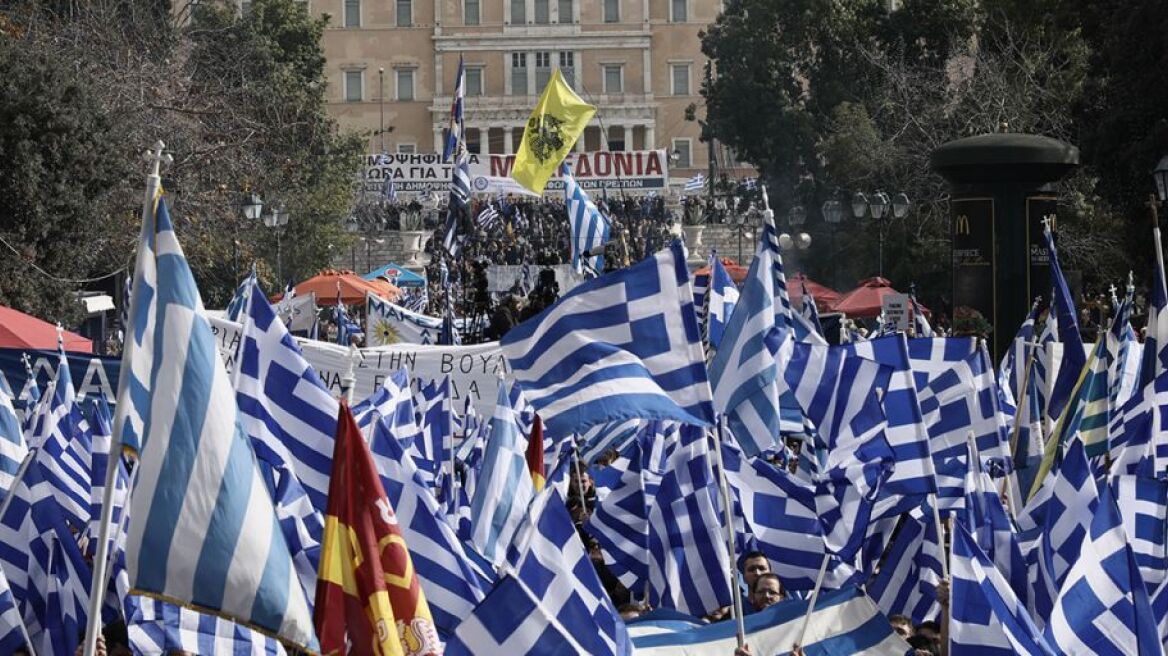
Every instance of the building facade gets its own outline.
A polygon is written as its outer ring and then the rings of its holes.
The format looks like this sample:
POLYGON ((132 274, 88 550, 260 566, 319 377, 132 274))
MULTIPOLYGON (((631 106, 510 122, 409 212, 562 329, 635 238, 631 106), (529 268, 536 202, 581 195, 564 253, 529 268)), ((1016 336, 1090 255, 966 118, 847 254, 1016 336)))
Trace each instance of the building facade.
MULTIPOLYGON (((553 70, 557 68, 582 98, 598 109, 577 150, 632 150, 665 149, 671 153, 671 175, 675 180, 706 171, 709 161, 697 122, 684 119, 687 105, 702 105, 699 93, 706 60, 700 49, 699 32, 719 15, 721 0, 310 0, 313 13, 330 17, 323 41, 327 61, 330 111, 344 129, 369 134, 369 152, 442 152, 442 128, 447 125, 460 54, 465 64, 467 95, 464 113, 469 151, 487 154, 511 154, 517 149, 526 120, 553 70)), ((716 156, 719 170, 738 168, 723 148, 716 156)))

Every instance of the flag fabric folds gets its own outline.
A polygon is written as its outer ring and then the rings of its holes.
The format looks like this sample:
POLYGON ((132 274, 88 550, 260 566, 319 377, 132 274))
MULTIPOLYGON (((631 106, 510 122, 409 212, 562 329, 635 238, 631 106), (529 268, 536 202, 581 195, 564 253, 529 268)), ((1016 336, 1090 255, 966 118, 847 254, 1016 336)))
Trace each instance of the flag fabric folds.
POLYGON ((571 231, 571 265, 578 274, 584 269, 585 260, 591 270, 601 273, 604 269, 604 245, 610 238, 610 223, 572 176, 570 166, 566 163, 562 165, 561 173, 565 186, 565 199, 568 211, 568 220, 571 231))
POLYGON ((544 312, 512 329, 499 344, 527 398, 544 420, 545 428, 553 438, 560 438, 599 423, 635 418, 675 420, 709 427, 713 422, 712 400, 682 246, 675 244, 636 265, 578 285, 544 312))
MULTIPOLYGON (((720 346, 728 322, 740 297, 740 293, 737 287, 722 264, 720 258, 712 257, 708 291, 705 298, 706 310, 704 314, 707 324, 707 338, 711 349, 717 350, 720 346)), ((696 284, 695 286, 695 301, 697 301, 696 284)))
POLYGON ((157 198, 153 214, 145 221, 135 274, 130 320, 135 337, 127 342, 124 353, 115 432, 120 428, 126 446, 140 446, 137 480, 131 498, 132 516, 126 543, 126 558, 131 586, 147 594, 167 597, 252 624, 303 648, 317 648, 306 599, 298 585, 291 558, 238 413, 228 377, 192 275, 175 234, 164 199, 157 198))
POLYGON ((518 183, 537 194, 542 194, 548 180, 582 134, 597 109, 581 100, 564 80, 558 68, 552 70, 551 76, 536 106, 527 121, 510 176, 518 183))
POLYGON ((386 496, 369 450, 347 406, 341 403, 338 420, 319 577, 316 593, 315 616, 322 654, 349 654, 362 655, 401 654, 438 655, 441 648, 424 593, 421 588, 396 516, 386 496))
POLYGON ((501 563, 506 555, 506 550, 523 518, 528 504, 534 496, 534 486, 526 463, 527 438, 519 429, 516 411, 512 404, 507 388, 504 384, 499 389, 495 412, 491 422, 491 432, 486 444, 482 468, 477 481, 471 508, 473 530, 471 542, 485 558, 495 564, 501 563))

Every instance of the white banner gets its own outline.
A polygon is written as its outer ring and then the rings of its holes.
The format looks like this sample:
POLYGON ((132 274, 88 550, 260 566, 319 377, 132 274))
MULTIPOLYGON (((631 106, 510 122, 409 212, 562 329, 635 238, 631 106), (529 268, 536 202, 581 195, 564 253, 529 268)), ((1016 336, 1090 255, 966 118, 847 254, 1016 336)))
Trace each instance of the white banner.
MULTIPOLYGON (((404 366, 408 371, 415 391, 422 385, 449 374, 456 408, 461 412, 464 397, 470 396, 477 412, 486 417, 493 415, 501 377, 508 369, 497 341, 469 346, 441 346, 402 344, 361 349, 362 361, 355 367, 356 385, 353 397, 355 403, 368 397, 394 372, 404 366)), ((334 396, 340 397, 342 379, 349 367, 349 350, 340 345, 297 337, 296 342, 325 385, 334 396)), ((242 338, 242 325, 224 319, 209 317, 212 329, 229 372, 233 369, 235 353, 242 338)))
POLYGON ((282 300, 276 304, 275 309, 290 331, 301 331, 305 332, 310 331, 316 319, 317 307, 315 293, 311 291, 308 295, 296 296, 286 302, 282 300))
MULTIPOLYGON (((506 364, 497 341, 471 346, 439 346, 403 344, 361 349, 363 359, 356 369, 356 386, 353 397, 355 403, 367 397, 393 372, 403 367, 409 371, 412 385, 416 392, 419 386, 449 374, 455 406, 461 413, 464 398, 470 397, 479 415, 490 417, 493 413, 502 374, 506 372, 506 364)), ((349 368, 348 349, 335 344, 297 338, 298 345, 332 394, 340 396, 342 378, 349 368)))
MULTIPOLYGON (((664 193, 668 186, 668 158, 663 149, 639 151, 594 151, 569 154, 564 160, 572 166, 572 175, 583 189, 598 189, 653 190, 664 193)), ((475 192, 486 191, 488 183, 494 178, 509 178, 516 155, 490 155, 480 158, 478 165, 473 160, 470 168, 472 188, 475 192), (488 182, 480 183, 477 178, 486 178, 488 182)), ((548 181, 545 193, 563 190, 563 182, 557 171, 548 181)))
MULTIPOLYGON (((441 153, 392 153, 386 155, 372 154, 366 155, 364 186, 366 192, 379 193, 383 191, 386 178, 392 178, 395 192, 399 194, 438 192, 442 194, 448 193, 452 172, 452 164, 442 162, 441 153)), ((475 154, 469 154, 471 167, 478 165, 481 157, 475 154)))
POLYGON ((366 342, 372 347, 396 344, 435 344, 438 340, 442 324, 441 318, 427 316, 377 298, 371 294, 367 295, 366 342))

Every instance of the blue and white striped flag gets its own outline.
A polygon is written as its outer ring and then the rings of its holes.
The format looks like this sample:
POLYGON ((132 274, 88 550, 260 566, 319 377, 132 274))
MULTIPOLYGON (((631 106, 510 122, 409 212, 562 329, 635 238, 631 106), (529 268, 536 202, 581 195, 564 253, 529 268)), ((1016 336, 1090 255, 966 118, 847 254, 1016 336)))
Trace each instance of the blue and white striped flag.
POLYGON ((711 257, 710 283, 706 298, 707 308, 706 316, 708 341, 711 349, 717 350, 720 346, 729 321, 740 298, 740 292, 718 257, 711 257))
POLYGON ((687 192, 701 191, 705 187, 706 181, 705 175, 700 172, 686 181, 684 187, 684 191, 687 192))
POLYGON ((499 211, 492 205, 488 203, 481 209, 476 218, 476 226, 483 230, 490 230, 498 220, 500 215, 499 211))
POLYGON ((805 276, 800 276, 800 282, 802 289, 802 304, 801 315, 815 330, 818 335, 823 336, 823 330, 815 300, 811 292, 806 285, 806 280, 805 276))
POLYGON ((774 254, 768 247, 768 240, 764 237, 757 250, 737 305, 726 328, 723 343, 710 364, 709 371, 716 411, 726 415, 730 430, 746 455, 751 456, 775 448, 779 435, 780 385, 778 381, 779 362, 776 358, 786 324, 776 325, 775 280, 773 261, 774 254))
POLYGON ((131 316, 136 335, 124 352, 115 432, 131 434, 127 444, 140 445, 137 481, 130 499, 135 521, 130 523, 126 551, 131 586, 145 594, 163 596, 252 624, 308 649, 318 649, 306 600, 297 581, 292 559, 258 469, 252 447, 242 427, 231 386, 190 269, 173 229, 164 199, 155 198, 155 211, 144 223, 136 267, 131 316))
POLYGON ((86 622, 91 573, 48 483, 43 476, 43 469, 35 460, 11 493, 12 499, 0 521, 0 562, 37 654, 72 654, 79 643, 80 629, 86 622))
POLYGON ((1153 594, 1168 578, 1168 480, 1123 475, 1111 477, 1112 491, 1122 518, 1123 525, 1149 594, 1153 594))
POLYGON ((1045 408, 1047 416, 1053 419, 1061 416, 1069 400, 1086 362, 1086 356, 1078 324, 1077 313, 1069 287, 1059 263, 1057 250, 1049 223, 1045 223, 1044 232, 1050 256, 1050 264, 1053 288, 1051 312, 1057 317, 1058 337, 1063 346, 1063 356, 1045 408))
MULTIPOLYGON (((739 450, 723 443, 723 458, 727 479, 745 521, 747 530, 770 562, 772 570, 780 577, 784 589, 791 591, 810 591, 814 586, 817 575, 826 553, 823 531, 816 511, 814 486, 793 476, 761 458, 743 458, 739 450)), ((824 580, 823 589, 838 589, 852 581, 856 574, 854 567, 832 556, 824 580)))
POLYGON ((1054 652, 1030 617, 1025 605, 1018 600, 1006 580, 980 548, 962 522, 957 522, 954 526, 951 568, 952 585, 950 594, 949 655, 954 656, 1009 656, 1015 654, 1030 656, 1054 656, 1054 652))
POLYGON ((26 630, 14 596, 2 568, 0 568, 0 652, 12 654, 27 643, 23 634, 26 630))
POLYGON ((561 498, 554 488, 547 488, 532 504, 508 551, 508 571, 467 619, 462 622, 446 646, 446 656, 492 653, 520 656, 550 656, 569 653, 603 656, 623 656, 633 653, 625 625, 604 590, 561 498))
MULTIPOLYGON (((1046 638, 1060 653, 1071 654, 1127 655, 1136 654, 1160 655, 1164 653, 1156 618, 1153 614, 1145 587, 1122 525, 1120 515, 1108 487, 1104 486, 1090 521, 1090 533, 1083 539, 1081 554, 1066 576, 1045 631, 1046 638)), ((1080 506, 1069 510, 1076 513, 1086 513, 1088 508, 1080 506)))
POLYGON ((275 639, 230 621, 158 600, 142 599, 141 609, 127 620, 128 639, 136 654, 147 656, 161 656, 178 652, 194 654, 232 654, 236 656, 283 656, 286 652, 283 646, 275 639))
POLYGON ((422 439, 422 432, 416 423, 414 405, 409 380, 408 370, 401 368, 386 377, 381 386, 372 395, 353 406, 352 411, 358 427, 364 430, 373 425, 374 419, 378 416, 383 417, 395 439, 406 450, 422 439))
MULTIPOLYGON (((1140 381, 1140 389, 1150 387, 1155 379, 1168 371, 1168 291, 1166 287, 1165 273, 1157 258, 1156 264, 1153 268, 1153 279, 1150 291, 1150 299, 1147 310, 1146 331, 1140 381)), ((1154 230, 1154 247, 1158 250, 1162 248, 1160 241, 1160 232, 1158 226, 1154 230)))
POLYGON ((595 481, 598 501, 587 523, 587 530, 599 543, 609 571, 629 590, 643 590, 648 579, 649 559, 649 511, 651 502, 657 490, 659 478, 654 472, 645 469, 645 449, 651 449, 655 433, 641 432, 616 460, 597 474, 595 481))
POLYGON ((30 441, 30 446, 36 450, 34 458, 42 465, 43 474, 69 524, 78 531, 86 530, 91 519, 92 453, 92 440, 88 426, 77 404, 69 367, 63 352, 61 351, 55 380, 47 403, 40 406, 44 409, 43 420, 38 422, 38 428, 30 441))
POLYGON ((22 431, 27 432, 32 425, 36 409, 42 395, 41 391, 26 354, 21 354, 26 371, 26 378, 24 386, 13 402, 22 431))
POLYGON ((561 175, 565 185, 565 200, 568 211, 568 219, 571 230, 571 265, 578 274, 583 270, 585 264, 595 271, 600 272, 604 270, 603 248, 610 236, 610 225, 608 219, 602 215, 588 195, 578 184, 572 175, 570 167, 566 163, 562 165, 561 175))
POLYGON ((936 588, 943 575, 942 559, 948 557, 938 539, 937 525, 929 514, 918 509, 905 516, 878 572, 867 587, 867 593, 886 615, 902 614, 910 617, 915 625, 938 616, 940 607, 937 601, 936 588))
POLYGON ((409 451, 427 483, 432 483, 442 469, 448 468, 451 458, 451 451, 453 447, 453 435, 456 428, 450 379, 449 374, 440 381, 432 381, 422 392, 424 403, 417 409, 421 412, 420 440, 415 440, 409 451))
POLYGON ((235 384, 235 400, 238 405, 240 424, 259 458, 291 472, 305 489, 314 508, 323 515, 326 511, 339 404, 324 386, 319 375, 306 360, 285 326, 256 284, 252 288, 242 332, 235 384))
POLYGON ((1029 597, 1028 570, 1013 525, 1003 505, 998 491, 982 465, 983 460, 974 442, 970 441, 967 445, 968 449, 964 501, 960 516, 963 523, 978 547, 995 566, 1014 592, 1021 603, 1026 604, 1029 597))
POLYGON ((1019 403, 1024 380, 1028 375, 1025 369, 1030 365, 1031 355, 1034 351, 1035 327, 1040 305, 1040 301, 1034 301, 1029 313, 1013 339, 1005 356, 998 367, 998 384, 1007 399, 1010 406, 1015 407, 1019 403))
POLYGON ((1120 302, 1110 328, 1105 336, 1108 365, 1109 395, 1110 416, 1115 416, 1135 393, 1141 373, 1143 346, 1138 340, 1130 322, 1134 291, 1134 286, 1129 282, 1125 298, 1120 302))
POLYGON ((580 445, 580 459, 586 464, 595 462, 602 454, 611 449, 621 452, 635 439, 647 422, 637 419, 630 419, 623 421, 596 425, 583 432, 579 437, 578 441, 580 445))
POLYGON ((501 349, 526 397, 543 418, 548 434, 557 439, 599 423, 633 418, 670 419, 705 426, 713 425, 712 400, 682 246, 678 243, 635 265, 579 285, 538 316, 515 327, 500 340, 501 349))
POLYGON ((14 477, 28 453, 21 422, 17 415, 12 398, 7 392, 0 392, 0 499, 4 498, 11 489, 14 482, 14 477))
POLYGON ((523 296, 529 295, 535 287, 535 276, 530 262, 525 261, 522 265, 520 283, 520 290, 523 296))
POLYGON ((496 565, 502 563, 506 555, 506 549, 523 519, 526 508, 534 495, 534 486, 525 459, 527 436, 520 431, 515 412, 506 385, 500 385, 495 411, 491 421, 491 432, 486 444, 482 468, 472 502, 472 544, 483 556, 496 565))
POLYGON ((411 559, 431 610, 435 624, 442 632, 453 632, 460 621, 470 615, 475 606, 483 600, 488 581, 481 579, 452 527, 446 522, 444 510, 420 476, 411 458, 402 447, 394 425, 399 417, 379 415, 374 409, 371 453, 406 543, 409 547, 411 559))

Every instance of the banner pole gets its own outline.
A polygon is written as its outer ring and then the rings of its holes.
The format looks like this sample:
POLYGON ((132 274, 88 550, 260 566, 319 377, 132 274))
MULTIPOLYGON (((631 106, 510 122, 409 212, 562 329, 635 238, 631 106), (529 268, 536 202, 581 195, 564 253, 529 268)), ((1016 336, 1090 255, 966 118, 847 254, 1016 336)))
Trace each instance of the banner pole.
POLYGON ((745 638, 744 617, 740 592, 737 585, 736 554, 734 539, 734 530, 732 504, 721 452, 721 436, 725 426, 725 417, 720 415, 717 432, 710 435, 714 437, 714 461, 718 470, 719 486, 722 499, 726 529, 727 552, 728 556, 728 580, 732 602, 732 611, 736 626, 737 645, 740 650, 744 646, 745 638))

